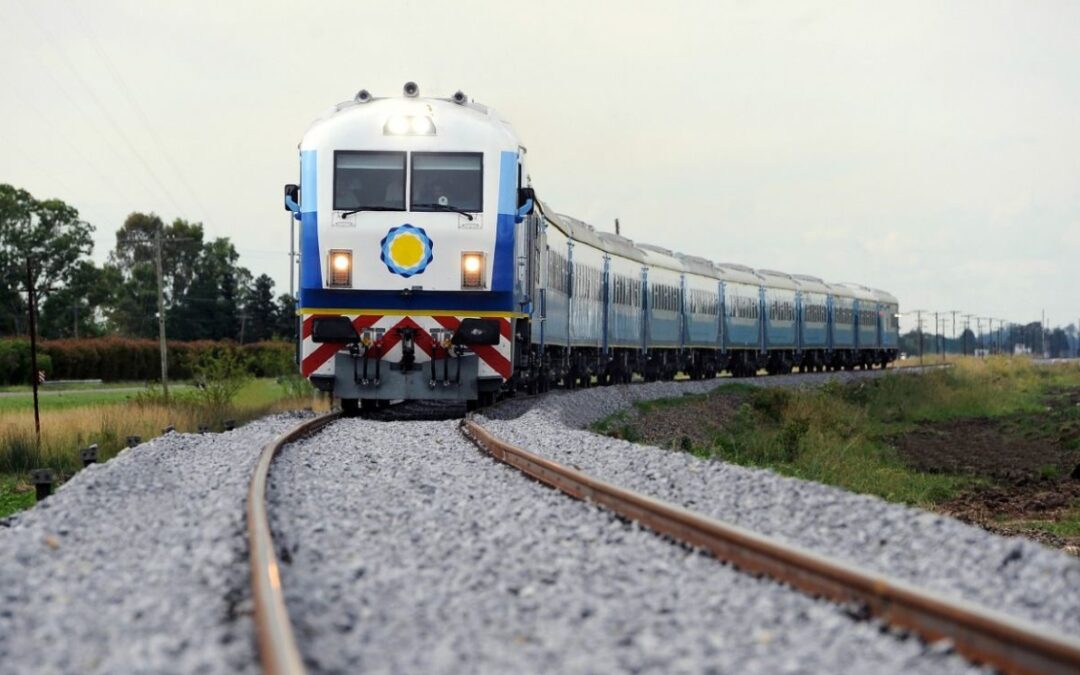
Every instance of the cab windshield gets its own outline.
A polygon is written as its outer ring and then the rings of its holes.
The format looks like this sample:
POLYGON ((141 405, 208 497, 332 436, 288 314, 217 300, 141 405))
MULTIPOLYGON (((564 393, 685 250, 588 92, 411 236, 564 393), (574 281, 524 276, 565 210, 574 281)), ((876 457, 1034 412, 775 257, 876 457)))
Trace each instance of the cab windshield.
POLYGON ((427 211, 450 210, 466 212, 482 212, 482 153, 412 153, 411 211, 427 211))
POLYGON ((405 211, 405 176, 406 156, 405 152, 339 151, 335 154, 334 209, 345 211, 384 210, 405 211))

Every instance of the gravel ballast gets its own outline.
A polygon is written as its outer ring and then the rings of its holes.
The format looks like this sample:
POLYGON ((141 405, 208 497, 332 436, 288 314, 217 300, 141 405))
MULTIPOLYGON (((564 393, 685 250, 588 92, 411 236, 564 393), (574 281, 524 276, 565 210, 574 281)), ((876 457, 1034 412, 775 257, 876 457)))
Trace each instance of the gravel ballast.
POLYGON ((342 419, 316 436, 285 448, 271 470, 268 501, 287 604, 306 663, 313 672, 471 673, 506 672, 967 672, 971 666, 942 646, 897 637, 874 622, 855 621, 839 607, 744 574, 536 483, 485 455, 461 436, 456 422, 386 422, 342 419))
POLYGON ((123 452, 109 462, 83 469, 44 502, 9 519, 0 529, 0 673, 257 673, 249 584, 244 507, 247 487, 260 449, 281 432, 299 422, 298 416, 276 415, 227 433, 202 435, 170 433, 123 452))
MULTIPOLYGON (((619 386, 557 393, 539 399, 505 402, 476 419, 497 437, 605 480, 877 572, 1045 625, 1065 635, 1080 635, 1080 560, 1022 538, 1004 538, 944 516, 824 485, 785 477, 768 470, 753 469, 605 437, 582 428, 637 401, 709 391, 721 383, 714 381, 619 386)), ((761 378, 739 382, 764 386, 815 385, 825 380, 883 376, 881 370, 864 373, 839 373, 761 378)))

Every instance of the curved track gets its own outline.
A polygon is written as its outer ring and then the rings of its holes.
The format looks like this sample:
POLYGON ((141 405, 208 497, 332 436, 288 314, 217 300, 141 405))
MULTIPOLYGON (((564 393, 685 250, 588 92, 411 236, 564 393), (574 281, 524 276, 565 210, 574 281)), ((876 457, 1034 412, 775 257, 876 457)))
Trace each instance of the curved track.
MULTIPOLYGON (((810 594, 853 605, 889 624, 915 632, 928 640, 950 639, 957 650, 975 662, 988 664, 1005 672, 1032 673, 1080 673, 1080 641, 1048 632, 1043 628, 972 604, 927 593, 907 583, 879 575, 604 482, 500 440, 470 418, 462 422, 462 432, 488 454, 538 480, 576 498, 591 501, 672 538, 703 549, 747 572, 766 575, 810 594)), ((316 432, 341 416, 336 413, 307 420, 263 448, 249 491, 247 508, 255 618, 261 663, 265 673, 304 673, 304 669, 285 607, 277 561, 266 512, 266 482, 272 459, 285 445, 316 432)), ((407 406, 397 413, 383 413, 399 419, 435 413, 444 419, 452 410, 422 410, 403 413, 407 406)))
POLYGON ((247 521, 254 613, 261 664, 264 672, 270 675, 292 675, 304 672, 299 650, 296 645, 291 623, 286 610, 280 582, 279 567, 270 530, 266 507, 266 487, 268 474, 273 458, 285 445, 317 431, 340 417, 340 413, 330 413, 306 421, 278 437, 263 448, 250 484, 247 500, 247 521))

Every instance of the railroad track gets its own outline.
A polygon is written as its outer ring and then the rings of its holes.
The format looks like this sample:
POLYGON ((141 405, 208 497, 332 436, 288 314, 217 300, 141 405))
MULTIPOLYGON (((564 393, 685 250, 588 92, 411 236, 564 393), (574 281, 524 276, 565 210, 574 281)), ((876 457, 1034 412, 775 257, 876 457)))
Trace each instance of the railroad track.
MULTIPOLYGON (((924 591, 904 582, 873 573, 613 485, 500 440, 472 419, 462 421, 462 433, 488 454, 533 478, 578 499, 591 501, 664 535, 702 549, 746 572, 768 576, 809 594, 859 608, 859 612, 920 635, 929 642, 949 638, 957 651, 972 661, 1014 673, 1080 673, 1080 642, 1027 622, 968 603, 924 591)), ((255 617, 260 656, 265 673, 304 673, 304 669, 284 603, 277 562, 265 508, 267 475, 274 456, 286 445, 318 431, 338 418, 336 413, 308 420, 264 447, 250 486, 247 509, 255 617)))

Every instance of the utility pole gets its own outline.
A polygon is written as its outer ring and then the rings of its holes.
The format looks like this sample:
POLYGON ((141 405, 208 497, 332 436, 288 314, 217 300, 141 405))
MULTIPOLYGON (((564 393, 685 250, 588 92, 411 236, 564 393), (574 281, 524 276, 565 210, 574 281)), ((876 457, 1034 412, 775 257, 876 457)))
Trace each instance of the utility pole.
POLYGON ((924 367, 924 343, 921 314, 923 310, 916 310, 919 339, 919 345, 920 367, 924 367))
POLYGON ((33 394, 35 429, 35 437, 36 447, 40 449, 41 432, 40 427, 39 400, 39 380, 36 347, 37 343, 36 336, 36 316, 34 285, 32 263, 32 257, 27 254, 26 266, 30 340, 31 344, 31 375, 33 394))
MULTIPOLYGON (((967 345, 968 341, 967 336, 970 331, 970 327, 971 319, 975 316, 972 314, 964 314, 963 316, 965 319, 965 330, 963 334, 963 353, 966 357, 967 353, 967 345)), ((972 345, 973 349, 974 351, 974 345, 972 345)))
POLYGON ((161 367, 161 376, 164 400, 168 403, 169 396, 167 380, 167 352, 165 328, 163 285, 162 240, 162 225, 156 228, 155 237, 156 261, 157 293, 158 323, 159 331, 159 344, 161 367))
POLYGON ((954 347, 955 349, 957 336, 956 331, 956 321, 957 315, 961 310, 950 310, 952 317, 952 338, 954 342, 954 347))
POLYGON ((615 233, 616 235, 620 235, 620 226, 619 219, 615 217, 615 233))

